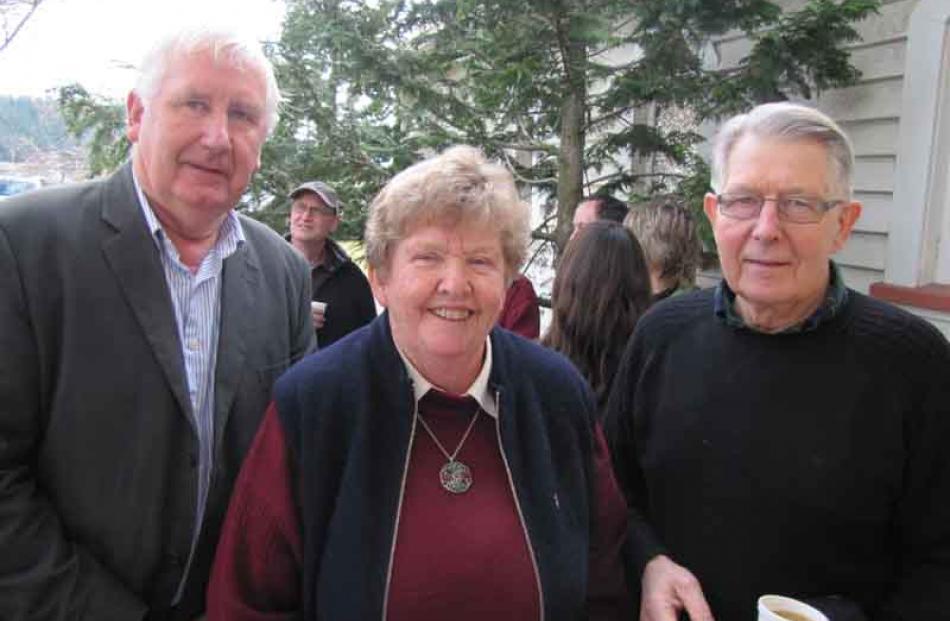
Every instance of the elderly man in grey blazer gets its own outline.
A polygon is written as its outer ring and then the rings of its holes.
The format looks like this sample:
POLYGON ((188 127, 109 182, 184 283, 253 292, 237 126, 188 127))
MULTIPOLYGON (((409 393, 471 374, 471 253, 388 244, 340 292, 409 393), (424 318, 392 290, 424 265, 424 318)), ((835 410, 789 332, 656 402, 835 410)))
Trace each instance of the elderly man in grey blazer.
POLYGON ((261 146, 274 125, 279 96, 272 68, 258 47, 224 32, 191 31, 166 38, 144 61, 139 82, 127 99, 127 135, 134 144, 131 162, 106 180, 36 192, 7 202, 0 209, 0 620, 188 620, 203 614, 205 588, 219 528, 236 473, 267 404, 273 379, 313 347, 308 269, 302 258, 273 231, 233 211, 260 161, 261 146))

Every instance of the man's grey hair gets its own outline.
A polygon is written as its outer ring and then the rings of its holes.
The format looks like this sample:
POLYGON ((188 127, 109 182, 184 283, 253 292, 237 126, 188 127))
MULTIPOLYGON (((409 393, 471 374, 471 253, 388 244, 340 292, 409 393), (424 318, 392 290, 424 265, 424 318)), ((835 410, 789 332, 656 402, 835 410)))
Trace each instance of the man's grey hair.
POLYGON ((762 138, 772 138, 818 142, 826 148, 829 160, 829 166, 834 185, 830 190, 837 194, 834 198, 850 200, 852 195, 853 149, 849 139, 839 125, 822 112, 804 105, 786 102, 762 104, 748 112, 732 117, 721 128, 714 142, 711 185, 715 192, 721 192, 728 177, 728 163, 731 152, 737 142, 747 134, 762 138))
POLYGON ((196 27, 173 32, 163 37, 147 52, 140 65, 138 79, 134 90, 146 103, 156 94, 172 61, 176 56, 208 51, 216 62, 223 60, 232 66, 241 69, 249 67, 260 72, 266 83, 265 102, 265 122, 268 135, 272 133, 278 121, 278 109, 281 98, 273 67, 257 42, 245 38, 235 32, 202 27, 196 27))

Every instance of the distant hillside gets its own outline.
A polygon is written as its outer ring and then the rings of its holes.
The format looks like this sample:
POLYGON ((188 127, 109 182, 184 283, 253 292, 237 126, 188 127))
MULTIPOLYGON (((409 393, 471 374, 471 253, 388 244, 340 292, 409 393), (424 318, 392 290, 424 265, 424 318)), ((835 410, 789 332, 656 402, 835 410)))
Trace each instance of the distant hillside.
POLYGON ((0 96, 0 161, 9 162, 19 162, 40 153, 73 148, 77 146, 77 142, 67 134, 66 128, 54 100, 23 97, 0 96))

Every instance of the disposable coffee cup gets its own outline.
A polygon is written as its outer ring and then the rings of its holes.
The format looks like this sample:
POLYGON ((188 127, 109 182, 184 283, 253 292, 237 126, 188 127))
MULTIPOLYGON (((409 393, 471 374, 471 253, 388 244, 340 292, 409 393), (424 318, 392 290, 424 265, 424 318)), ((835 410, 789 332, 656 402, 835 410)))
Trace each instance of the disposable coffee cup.
POLYGON ((798 600, 788 597, 777 595, 763 595, 758 600, 757 606, 758 612, 758 621, 829 621, 827 616, 815 608, 798 600))
POLYGON ((314 312, 325 313, 327 305, 326 303, 317 301, 311 301, 311 310, 314 312))

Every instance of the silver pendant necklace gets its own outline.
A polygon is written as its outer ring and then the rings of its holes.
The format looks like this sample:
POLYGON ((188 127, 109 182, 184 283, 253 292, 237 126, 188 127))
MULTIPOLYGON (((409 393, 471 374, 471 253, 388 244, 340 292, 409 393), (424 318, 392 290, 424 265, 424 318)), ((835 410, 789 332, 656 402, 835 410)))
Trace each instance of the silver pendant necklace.
POLYGON ((418 410, 418 404, 416 404, 416 416, 424 429, 447 460, 440 470, 439 477, 442 487, 449 492, 455 494, 462 494, 468 491, 474 482, 471 470, 465 463, 455 460, 461 450, 481 412, 482 408, 478 407, 462 437, 455 449, 451 454, 447 451, 427 423, 418 410))

